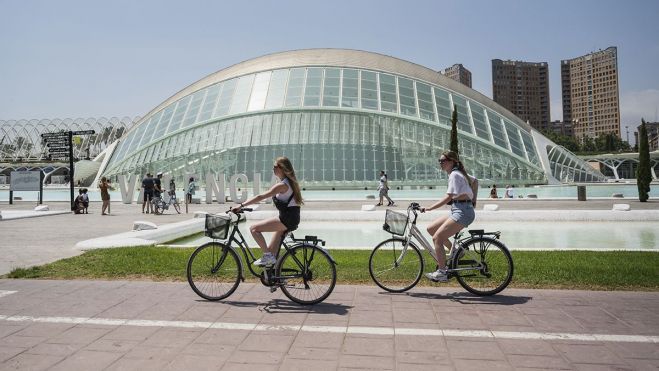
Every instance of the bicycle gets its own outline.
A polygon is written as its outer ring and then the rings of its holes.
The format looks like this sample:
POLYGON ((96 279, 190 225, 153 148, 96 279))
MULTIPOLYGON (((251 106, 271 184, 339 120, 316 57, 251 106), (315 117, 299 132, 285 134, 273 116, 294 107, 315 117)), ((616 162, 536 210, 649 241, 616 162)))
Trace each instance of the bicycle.
MULTIPOLYGON (((392 234, 392 238, 383 241, 374 248, 369 257, 369 273, 374 282, 383 289, 390 292, 404 292, 414 287, 420 281, 424 267, 424 258, 418 246, 411 240, 414 239, 436 259, 433 246, 422 234, 416 225, 419 208, 419 203, 411 203, 407 210, 407 215, 387 209, 385 217, 384 230, 392 234)), ((462 238, 462 231, 455 234, 450 254, 447 258, 447 275, 449 279, 455 277, 462 287, 474 295, 487 296, 497 294, 507 287, 513 276, 513 260, 507 247, 499 240, 501 232, 486 232, 482 230, 468 230, 469 236, 462 238)))
POLYGON ((261 283, 273 292, 278 288, 291 300, 302 305, 310 305, 320 303, 330 295, 336 285, 336 263, 324 246, 326 242, 314 236, 306 236, 302 239, 295 239, 289 230, 282 237, 277 254, 277 261, 273 266, 265 267, 257 273, 252 264, 257 258, 249 248, 238 225, 246 221, 245 211, 252 211, 252 208, 241 208, 238 213, 207 214, 205 222, 205 235, 214 240, 200 246, 191 254, 187 266, 187 280, 194 292, 204 299, 215 301, 227 298, 236 290, 240 282, 245 281, 243 256, 250 274, 260 278, 261 283), (242 252, 242 257, 237 251, 236 245, 242 252), (283 247, 285 251, 280 257, 279 253, 283 247))
POLYGON ((162 215, 166 209, 167 211, 170 206, 174 206, 174 208, 179 215, 181 213, 180 208, 180 204, 177 197, 175 193, 170 193, 170 198, 166 203, 161 196, 154 196, 151 201, 153 205, 154 214, 158 215, 162 215))

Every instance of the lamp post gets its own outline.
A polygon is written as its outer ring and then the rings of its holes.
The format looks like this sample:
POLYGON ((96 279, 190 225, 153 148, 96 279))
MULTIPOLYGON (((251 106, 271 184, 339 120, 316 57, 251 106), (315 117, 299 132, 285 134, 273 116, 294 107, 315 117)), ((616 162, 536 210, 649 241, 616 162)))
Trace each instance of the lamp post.
POLYGON ((629 141, 629 135, 628 126, 625 126, 626 130, 626 140, 628 144, 630 144, 629 141))

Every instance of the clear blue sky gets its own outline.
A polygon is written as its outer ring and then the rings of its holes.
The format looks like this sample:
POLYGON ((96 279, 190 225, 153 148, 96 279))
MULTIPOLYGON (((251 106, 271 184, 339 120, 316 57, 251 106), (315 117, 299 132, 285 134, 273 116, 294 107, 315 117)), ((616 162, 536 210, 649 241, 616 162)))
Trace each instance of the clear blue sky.
POLYGON ((133 116, 143 115, 164 100, 189 84, 230 65, 269 53, 294 49, 326 47, 360 49, 389 55, 439 70, 460 62, 473 72, 473 88, 491 97, 491 59, 509 59, 549 63, 552 120, 562 119, 560 75, 560 61, 612 46, 618 47, 618 55, 623 139, 626 125, 636 126, 642 117, 655 122, 659 103, 659 1, 562 0, 558 1, 367 1, 349 0, 318 1, 254 0, 246 1, 62 0, 54 1, 0 0, 0 119, 133 116))

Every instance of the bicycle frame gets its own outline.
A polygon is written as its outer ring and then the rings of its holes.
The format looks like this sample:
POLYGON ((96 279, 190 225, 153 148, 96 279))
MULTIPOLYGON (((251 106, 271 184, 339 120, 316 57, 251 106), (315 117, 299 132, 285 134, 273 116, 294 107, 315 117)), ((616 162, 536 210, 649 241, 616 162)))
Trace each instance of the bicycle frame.
MULTIPOLYGON (((256 277, 260 277, 262 275, 256 272, 252 266, 252 263, 257 259, 249 247, 238 225, 244 220, 242 214, 237 214, 237 219, 234 223, 233 219, 230 224, 233 224, 231 232, 226 242, 227 247, 236 250, 234 243, 242 250, 242 254, 237 254, 242 268, 244 268, 245 264, 243 260, 243 254, 247 262, 247 266, 251 274, 256 277)), ((288 232, 282 236, 277 253, 278 258, 282 247, 288 251, 298 243, 307 242, 315 243, 319 241, 318 239, 307 241, 306 238, 301 240, 295 240, 288 232), (294 243, 290 245, 286 243, 286 238, 290 236, 294 243)), ((307 266, 300 261, 295 255, 291 255, 292 258, 300 268, 306 270, 302 273, 306 274, 307 266)), ((284 275, 279 277, 270 274, 268 269, 263 270, 266 279, 271 278, 276 280, 282 278, 288 277, 284 275)), ((244 269, 241 269, 241 279, 244 283, 245 278, 244 269)), ((336 264, 330 254, 327 254, 335 265, 336 264)), ((310 259, 313 260, 313 251, 310 259)), ((321 246, 316 246, 323 250, 324 250, 321 246)), ((305 261, 307 258, 305 255, 305 261)))
MULTIPOLYGON (((410 218, 409 212, 413 212, 413 219, 407 228, 403 237, 405 241, 404 248, 396 262, 400 263, 407 253, 407 248, 410 241, 414 238, 437 262, 437 257, 435 253, 434 245, 430 243, 419 229, 416 224, 418 216, 416 210, 412 209, 408 211, 408 221, 410 218)), ((454 252, 457 248, 457 245, 463 241, 458 238, 462 235, 462 231, 455 234, 450 252, 454 252)), ((450 257, 446 258, 447 267, 450 263, 450 257)))

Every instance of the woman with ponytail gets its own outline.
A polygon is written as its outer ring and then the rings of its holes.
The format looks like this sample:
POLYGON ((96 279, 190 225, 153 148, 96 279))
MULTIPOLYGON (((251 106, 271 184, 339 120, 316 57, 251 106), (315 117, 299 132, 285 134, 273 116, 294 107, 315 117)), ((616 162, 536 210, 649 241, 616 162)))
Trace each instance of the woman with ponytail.
POLYGON ((425 274, 430 280, 438 282, 444 282, 448 280, 446 272, 446 256, 444 247, 450 250, 451 246, 448 238, 466 227, 474 221, 478 182, 476 178, 469 176, 456 152, 448 151, 441 154, 439 160, 440 168, 449 174, 448 187, 446 196, 439 201, 427 208, 421 208, 421 212, 429 211, 445 205, 451 205, 451 210, 448 216, 443 216, 435 220, 428 226, 427 231, 432 235, 438 266, 437 271, 425 274))
POLYGON ((277 252, 283 235, 288 231, 292 231, 297 229, 300 219, 300 207, 303 203, 299 185, 292 165, 289 159, 285 157, 280 157, 275 160, 273 167, 273 174, 281 180, 267 191, 251 198, 231 210, 238 213, 242 207, 257 203, 268 198, 272 197, 273 202, 279 211, 278 217, 267 219, 257 223, 251 226, 250 231, 254 239, 264 253, 262 257, 252 264, 259 266, 269 266, 275 264, 277 252), (275 232, 268 246, 262 232, 275 232))

